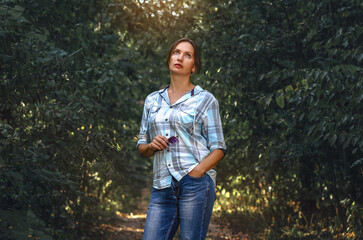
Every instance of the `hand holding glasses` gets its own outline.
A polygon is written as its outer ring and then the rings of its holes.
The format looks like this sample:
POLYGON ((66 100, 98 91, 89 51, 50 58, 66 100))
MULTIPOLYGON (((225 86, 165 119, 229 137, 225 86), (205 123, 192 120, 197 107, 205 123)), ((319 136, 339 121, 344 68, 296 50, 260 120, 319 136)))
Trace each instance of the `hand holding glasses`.
MULTIPOLYGON (((157 135, 154 139, 153 141, 154 143, 154 147, 152 149, 154 152, 159 151, 161 151, 168 148, 169 145, 172 144, 179 142, 178 138, 174 136, 169 137, 168 139, 165 137, 161 135, 157 135), (155 148, 157 149, 154 149, 155 148)), ((152 144, 151 142, 150 144, 152 144)))

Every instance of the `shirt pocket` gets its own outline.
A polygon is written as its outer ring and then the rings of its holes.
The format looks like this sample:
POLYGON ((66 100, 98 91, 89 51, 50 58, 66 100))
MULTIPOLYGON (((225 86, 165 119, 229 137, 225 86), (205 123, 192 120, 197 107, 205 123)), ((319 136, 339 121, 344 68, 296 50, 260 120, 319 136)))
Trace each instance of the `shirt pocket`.
POLYGON ((194 107, 188 106, 182 106, 178 114, 177 120, 178 124, 179 125, 180 125, 183 130, 187 131, 188 134, 190 134, 193 132, 194 128, 194 123, 196 115, 196 112, 194 107))
POLYGON ((155 119, 157 114, 161 107, 159 106, 152 106, 149 112, 148 121, 150 123, 156 122, 155 121, 155 119))

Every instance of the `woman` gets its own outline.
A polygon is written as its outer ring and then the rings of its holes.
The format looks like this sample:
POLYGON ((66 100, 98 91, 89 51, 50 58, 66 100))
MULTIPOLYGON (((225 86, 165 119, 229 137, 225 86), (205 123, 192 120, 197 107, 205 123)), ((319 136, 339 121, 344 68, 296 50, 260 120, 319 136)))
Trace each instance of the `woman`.
POLYGON ((226 149, 224 141, 218 103, 211 93, 191 83, 190 79, 191 73, 198 73, 201 66, 200 53, 196 44, 191 39, 183 38, 176 41, 170 48, 167 60, 167 65, 170 71, 170 85, 163 89, 150 94, 145 101, 139 137, 137 145, 140 156, 154 158, 153 172, 154 176, 152 193, 147 215, 143 239, 152 240, 173 239, 179 224, 181 239, 189 239, 194 240, 205 239, 215 199, 215 181, 216 173, 212 168, 224 157, 226 149))

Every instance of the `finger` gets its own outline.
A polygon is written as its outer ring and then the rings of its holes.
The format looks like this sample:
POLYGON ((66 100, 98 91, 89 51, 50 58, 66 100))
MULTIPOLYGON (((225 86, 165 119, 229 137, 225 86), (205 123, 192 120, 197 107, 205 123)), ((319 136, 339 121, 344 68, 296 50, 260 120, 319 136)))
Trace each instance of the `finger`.
POLYGON ((154 140, 158 142, 158 144, 164 146, 162 147, 167 148, 169 147, 169 143, 167 139, 165 137, 161 136, 157 137, 154 139, 154 140))
POLYGON ((156 141, 154 141, 151 143, 154 148, 158 150, 163 150, 164 148, 161 144, 156 141))
POLYGON ((168 142, 165 142, 163 139, 161 143, 162 144, 164 148, 168 148, 169 146, 168 142))
POLYGON ((150 149, 153 151, 157 151, 158 150, 155 145, 151 142, 150 145, 150 149))
POLYGON ((163 141, 168 143, 169 141, 167 140, 169 139, 162 135, 158 135, 155 137, 163 141))

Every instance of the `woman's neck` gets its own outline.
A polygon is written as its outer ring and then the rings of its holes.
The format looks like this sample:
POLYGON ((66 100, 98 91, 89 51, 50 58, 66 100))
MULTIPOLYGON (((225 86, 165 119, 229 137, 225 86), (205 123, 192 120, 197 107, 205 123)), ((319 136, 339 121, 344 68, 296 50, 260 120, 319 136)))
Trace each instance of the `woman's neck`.
POLYGON ((194 83, 193 85, 190 81, 190 75, 184 76, 186 75, 180 75, 172 74, 171 72, 171 79, 169 87, 169 91, 176 93, 179 92, 186 92, 192 90, 194 87, 194 83))

